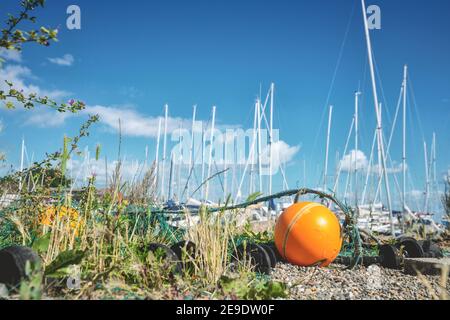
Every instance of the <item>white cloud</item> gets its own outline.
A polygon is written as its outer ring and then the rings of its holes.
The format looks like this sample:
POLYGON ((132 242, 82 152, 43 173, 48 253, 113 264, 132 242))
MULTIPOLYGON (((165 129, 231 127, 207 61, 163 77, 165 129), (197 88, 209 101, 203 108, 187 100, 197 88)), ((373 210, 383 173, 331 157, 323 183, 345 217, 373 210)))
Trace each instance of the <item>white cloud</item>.
MULTIPOLYGON (((65 91, 59 90, 50 90, 50 91, 41 89, 39 86, 29 83, 29 80, 35 80, 37 79, 32 73, 30 69, 26 67, 18 65, 8 65, 5 67, 0 69, 0 79, 8 80, 9 82, 13 83, 15 89, 21 91, 27 95, 33 93, 37 94, 39 96, 47 96, 53 99, 57 99, 68 96, 70 93, 65 91)), ((0 83, 0 90, 10 90, 6 83, 2 80, 0 83)))
POLYGON ((273 154, 277 154, 278 153, 279 162, 282 164, 290 162, 300 150, 300 146, 291 146, 289 145, 285 142, 281 140, 276 142, 272 145, 272 150, 273 154))
MULTIPOLYGON (((371 174, 378 174, 380 169, 378 164, 373 165, 369 167, 368 159, 364 152, 360 150, 352 150, 349 154, 345 155, 340 161, 340 167, 343 172, 348 172, 354 170, 356 165, 357 170, 361 170, 365 171, 370 170, 371 174)), ((387 174, 396 174, 402 172, 402 165, 395 162, 393 162, 391 167, 387 167, 387 174)))
MULTIPOLYGON (((386 171, 387 171, 388 174, 396 174, 402 172, 403 169, 402 164, 398 164, 394 162, 392 165, 392 167, 388 167, 386 171)), ((371 167, 371 173, 376 174, 378 174, 380 171, 381 170, 379 165, 378 164, 371 167)), ((408 167, 406 164, 406 169, 408 169, 408 167)))
POLYGON ((40 107, 31 111, 28 117, 25 121, 25 125, 34 125, 43 128, 53 127, 57 127, 62 126, 67 118, 75 116, 74 114, 67 112, 64 113, 58 112, 47 107, 40 107))
POLYGON ((52 63, 61 66, 72 66, 75 60, 73 56, 70 54, 66 54, 62 57, 50 58, 47 59, 52 63))
MULTIPOLYGON (((290 146, 285 142, 281 140, 272 143, 272 154, 273 168, 278 168, 282 164, 286 164, 293 160, 293 159, 300 149, 300 146, 290 146)), ((269 155, 268 153, 270 146, 268 146, 265 154, 265 158, 269 159, 269 155)))
POLYGON ((8 50, 4 48, 0 48, 0 58, 2 58, 7 61, 20 62, 22 61, 22 56, 20 51, 14 50, 8 50))
MULTIPOLYGON (((90 159, 87 161, 84 159, 70 159, 67 164, 68 175, 73 179, 75 184, 78 186, 85 184, 86 180, 94 175, 96 176, 96 181, 101 184, 106 183, 105 174, 106 174, 105 159, 98 159, 100 160, 90 159)), ((143 163, 136 160, 122 160, 121 169, 121 176, 124 181, 129 181, 140 176, 140 175, 144 173, 143 163)), ((118 162, 119 161, 108 161, 108 175, 110 179, 118 162)))
MULTIPOLYGON (((46 90, 33 83, 31 83, 39 80, 32 72, 29 68, 19 65, 10 64, 0 69, 0 90, 7 91, 9 90, 9 86, 3 80, 7 80, 13 84, 13 88, 22 92, 23 94, 28 95, 33 93, 40 97, 46 96, 54 100, 57 100, 68 97, 70 93, 63 90, 46 90)), ((29 110, 26 114, 25 124, 33 125, 37 125, 40 127, 53 127, 62 125, 66 119, 71 115, 67 113, 60 113, 53 110, 48 107, 36 106, 33 110, 29 110)), ((11 100, 15 103, 17 101, 11 100)))
POLYGON ((348 154, 343 156, 343 157, 340 161, 340 167, 343 172, 351 172, 349 171, 355 170, 355 165, 357 170, 363 170, 367 168, 368 166, 368 160, 365 154, 360 150, 353 150, 348 154))
MULTIPOLYGON (((119 129, 119 118, 121 122, 121 130, 123 135, 138 137, 157 137, 158 131, 159 118, 146 116, 137 112, 136 110, 130 108, 108 107, 96 105, 98 106, 88 106, 82 113, 97 114, 100 116, 100 122, 104 124, 111 129, 117 132, 119 129)), ((168 134, 178 129, 181 121, 184 128, 190 128, 191 124, 190 120, 186 119, 168 117, 168 134)))
MULTIPOLYGON (((93 106, 88 106, 78 114, 89 115, 98 114, 100 117, 100 123, 104 125, 110 131, 116 133, 119 129, 119 118, 121 122, 121 131, 123 136, 140 137, 145 137, 156 138, 158 133, 159 118, 162 119, 161 135, 163 133, 164 127, 164 121, 163 117, 146 116, 129 106, 118 106, 112 107, 106 106, 97 105, 93 106)), ((64 125, 66 120, 77 115, 70 113, 60 113, 48 108, 38 108, 30 112, 25 124, 30 125, 36 125, 40 127, 55 127, 64 125)), ((167 133, 170 134, 180 128, 180 122, 184 129, 190 130, 192 125, 192 120, 178 117, 168 117, 167 133)), ((219 128, 237 128, 240 126, 234 125, 218 125, 219 128)), ((207 122, 199 122, 200 123, 207 124, 207 122)), ((206 131, 211 127, 207 126, 206 131)))

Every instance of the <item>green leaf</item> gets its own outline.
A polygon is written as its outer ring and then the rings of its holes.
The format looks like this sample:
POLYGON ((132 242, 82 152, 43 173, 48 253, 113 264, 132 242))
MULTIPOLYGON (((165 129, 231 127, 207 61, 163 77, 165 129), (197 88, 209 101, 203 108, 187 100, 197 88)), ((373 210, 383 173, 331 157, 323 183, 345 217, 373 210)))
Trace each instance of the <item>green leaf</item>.
POLYGON ((274 281, 274 283, 273 281, 269 287, 269 290, 268 295, 273 298, 283 298, 287 297, 287 289, 285 284, 280 282, 274 281))
POLYGON ((96 154, 95 157, 96 161, 98 161, 100 156, 101 147, 100 144, 97 144, 96 150, 96 154))
POLYGON ((40 30, 42 33, 47 34, 49 33, 49 30, 47 28, 43 27, 41 27, 40 30))
POLYGON ((228 294, 234 294, 238 296, 239 298, 243 298, 247 295, 249 290, 248 281, 245 280, 247 279, 239 278, 233 278, 226 276, 222 276, 219 281, 220 285, 225 293, 228 294))
POLYGON ((53 261, 46 267, 45 271, 45 275, 47 275, 55 273, 61 269, 71 265, 75 265, 80 264, 85 255, 86 251, 76 250, 68 250, 70 251, 65 251, 61 253, 56 257, 54 261, 53 261))
POLYGON ((59 279, 65 278, 71 275, 72 275, 71 269, 68 267, 64 267, 53 273, 46 274, 46 277, 50 278, 59 279))
POLYGON ((34 241, 32 247, 36 252, 40 254, 45 253, 48 249, 50 242, 51 233, 50 232, 39 238, 34 241))
POLYGON ((10 102, 12 101, 7 101, 6 104, 6 108, 9 109, 13 109, 15 108, 14 103, 10 102))
POLYGON ((224 293, 236 295, 238 298, 246 300, 267 300, 277 298, 287 298, 287 291, 285 283, 270 280, 265 278, 262 279, 258 278, 252 280, 252 277, 243 277, 233 278, 224 276, 220 278, 220 285, 224 293))

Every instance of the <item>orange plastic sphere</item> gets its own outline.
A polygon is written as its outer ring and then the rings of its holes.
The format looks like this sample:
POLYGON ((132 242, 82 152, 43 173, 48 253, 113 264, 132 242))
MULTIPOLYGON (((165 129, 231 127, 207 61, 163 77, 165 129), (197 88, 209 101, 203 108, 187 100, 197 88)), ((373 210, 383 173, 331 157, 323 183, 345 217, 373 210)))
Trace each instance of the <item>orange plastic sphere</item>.
POLYGON ((301 266, 318 266, 325 267, 332 263, 338 255, 341 249, 342 243, 341 226, 335 214, 326 207, 318 203, 306 202, 297 203, 284 210, 278 219, 275 228, 275 244, 282 257, 284 257, 290 263, 301 266))

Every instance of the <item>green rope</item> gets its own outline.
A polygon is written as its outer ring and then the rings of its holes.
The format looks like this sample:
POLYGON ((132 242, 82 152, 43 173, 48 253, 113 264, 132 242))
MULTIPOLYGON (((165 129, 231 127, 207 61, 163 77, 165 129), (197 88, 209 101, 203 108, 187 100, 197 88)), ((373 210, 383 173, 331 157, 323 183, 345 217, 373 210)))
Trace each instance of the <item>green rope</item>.
MULTIPOLYGON (((166 210, 162 208, 147 208, 147 209, 131 206, 126 209, 126 214, 135 215, 145 214, 149 221, 146 221, 152 225, 156 223, 161 227, 161 231, 166 235, 174 242, 182 238, 182 230, 174 227, 168 224, 168 219, 167 215, 179 215, 178 219, 182 219, 181 215, 188 213, 195 214, 206 211, 210 213, 227 211, 247 208, 247 207, 272 200, 291 196, 295 196, 295 202, 298 202, 300 196, 311 194, 315 195, 322 199, 326 199, 335 203, 343 213, 345 217, 344 223, 342 231, 348 240, 343 247, 348 251, 353 258, 352 263, 348 268, 353 268, 361 262, 363 252, 362 243, 360 232, 357 226, 357 217, 354 211, 348 206, 341 202, 332 195, 319 191, 305 188, 280 192, 272 195, 262 197, 249 201, 234 205, 211 208, 202 205, 198 210, 188 210, 186 207, 181 210, 166 210)), ((171 219, 174 221, 177 219, 171 219)))
MULTIPOLYGON (((272 200, 296 195, 295 202, 298 202, 299 197, 303 195, 313 194, 322 199, 327 199, 335 203, 342 211, 345 217, 343 228, 343 235, 345 235, 349 238, 348 245, 348 250, 352 251, 352 263, 348 268, 353 268, 361 262, 363 250, 362 246, 362 242, 359 230, 357 226, 357 217, 354 211, 348 206, 341 202, 332 195, 319 191, 306 188, 297 189, 280 192, 272 195, 262 197, 236 205, 211 208, 202 206, 197 210, 188 210, 192 214, 198 213, 202 210, 206 210, 210 213, 241 209, 247 208, 249 206, 254 205, 272 200)), ((161 214, 178 215, 186 213, 187 209, 181 210, 175 210, 173 211, 161 209, 160 210, 152 211, 153 214, 161 214)))

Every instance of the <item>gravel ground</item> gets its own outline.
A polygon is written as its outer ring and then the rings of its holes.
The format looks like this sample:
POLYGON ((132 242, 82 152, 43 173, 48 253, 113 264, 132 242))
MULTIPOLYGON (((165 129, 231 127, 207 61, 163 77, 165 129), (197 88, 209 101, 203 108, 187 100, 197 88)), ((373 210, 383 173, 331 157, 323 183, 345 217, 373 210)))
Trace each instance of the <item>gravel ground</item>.
MULTIPOLYGON (((425 281, 416 276, 405 275, 402 271, 387 269, 376 266, 372 266, 368 268, 360 267, 353 270, 342 270, 343 266, 333 265, 328 268, 310 268, 298 267, 293 265, 280 263, 272 271, 271 276, 273 280, 278 280, 287 283, 290 289, 289 299, 302 300, 428 300, 440 295, 442 293, 439 286, 440 280, 440 276, 424 276, 425 281)), ((450 281, 447 281, 447 294, 450 294, 450 281)))

